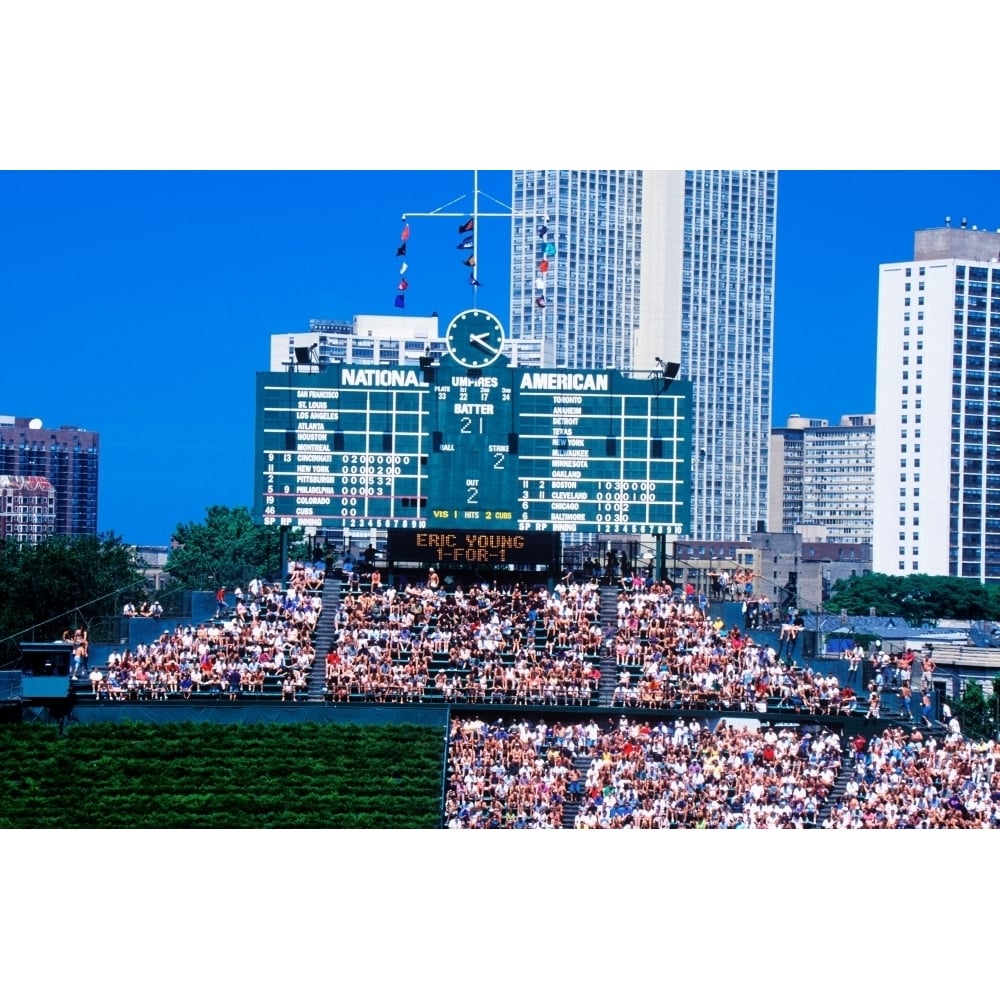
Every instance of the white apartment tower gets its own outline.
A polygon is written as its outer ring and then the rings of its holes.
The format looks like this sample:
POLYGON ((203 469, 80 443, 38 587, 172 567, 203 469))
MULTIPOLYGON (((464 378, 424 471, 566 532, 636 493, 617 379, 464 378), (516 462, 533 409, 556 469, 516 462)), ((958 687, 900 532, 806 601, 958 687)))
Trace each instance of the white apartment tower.
POLYGON ((515 170, 513 174, 512 285, 510 334, 521 362, 563 367, 603 367, 652 372, 663 362, 680 362, 680 376, 693 384, 690 536, 704 540, 744 539, 768 518, 768 456, 771 412, 773 303, 777 173, 769 171, 515 170))
POLYGON ((876 572, 897 575, 916 573, 973 578, 985 583, 1000 583, 1000 261, 1000 234, 970 227, 962 220, 961 225, 917 231, 913 261, 881 265, 879 275, 876 403, 876 459, 873 567, 876 572))
POLYGON ((825 419, 790 416, 785 426, 771 431, 770 471, 769 532, 792 533, 798 530, 813 541, 843 544, 871 544, 873 536, 874 419, 872 414, 851 414, 842 416, 838 424, 832 425, 825 419))

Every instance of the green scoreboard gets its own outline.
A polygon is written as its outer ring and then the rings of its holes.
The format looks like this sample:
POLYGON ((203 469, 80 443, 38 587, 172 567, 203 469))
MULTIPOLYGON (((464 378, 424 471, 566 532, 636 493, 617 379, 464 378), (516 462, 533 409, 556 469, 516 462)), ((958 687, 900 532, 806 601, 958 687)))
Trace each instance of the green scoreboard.
POLYGON ((486 334, 472 334, 471 351, 459 353, 449 341, 447 354, 422 368, 333 364, 318 372, 258 372, 254 497, 254 515, 260 523, 323 529, 351 528, 600 533, 678 535, 686 531, 689 506, 690 430, 690 384, 682 380, 668 384, 658 371, 633 378, 614 370, 552 370, 509 366, 506 358, 481 351, 486 334))

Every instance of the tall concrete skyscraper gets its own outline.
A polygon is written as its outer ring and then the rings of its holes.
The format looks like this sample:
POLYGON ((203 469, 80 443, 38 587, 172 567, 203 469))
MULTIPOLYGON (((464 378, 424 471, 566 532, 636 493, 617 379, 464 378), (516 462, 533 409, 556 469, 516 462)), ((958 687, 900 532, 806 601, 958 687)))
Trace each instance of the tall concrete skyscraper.
POLYGON ((768 459, 772 396, 773 304, 777 175, 776 171, 517 170, 513 172, 512 284, 510 336, 517 346, 519 363, 655 371, 662 362, 680 362, 680 377, 692 381, 693 395, 690 536, 706 540, 743 540, 768 518, 768 459))
POLYGON ((915 233, 913 260, 880 266, 877 338, 874 537, 873 564, 875 571, 892 575, 917 573, 971 578, 986 583, 1000 583, 1000 233, 970 227, 963 219, 960 225, 921 230, 915 233))

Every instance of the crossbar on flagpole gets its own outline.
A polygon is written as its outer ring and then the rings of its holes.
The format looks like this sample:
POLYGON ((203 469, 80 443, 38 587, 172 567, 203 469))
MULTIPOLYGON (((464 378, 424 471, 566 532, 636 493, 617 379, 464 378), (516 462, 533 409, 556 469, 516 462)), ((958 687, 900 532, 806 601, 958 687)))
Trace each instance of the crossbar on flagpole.
MULTIPOLYGON (((485 192, 481 192, 478 187, 478 170, 473 170, 473 201, 472 214, 473 224, 472 233, 473 237, 471 282, 473 290, 473 304, 475 306, 478 286, 478 267, 479 263, 478 244, 478 219, 483 218, 513 218, 513 208, 485 192), (480 212, 479 207, 479 194, 504 208, 506 212, 480 212)), ((403 221, 409 218, 460 218, 468 213, 464 211, 460 212, 450 212, 445 210, 467 199, 468 195, 461 195, 442 206, 429 212, 404 212, 401 217, 403 221)))

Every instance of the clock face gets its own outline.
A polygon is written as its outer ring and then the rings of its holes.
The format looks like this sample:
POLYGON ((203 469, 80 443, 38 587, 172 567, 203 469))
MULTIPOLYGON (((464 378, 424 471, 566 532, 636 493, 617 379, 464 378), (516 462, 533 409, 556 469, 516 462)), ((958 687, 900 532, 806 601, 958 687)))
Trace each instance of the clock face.
POLYGON ((461 365, 472 368, 481 368, 494 363, 501 356, 504 339, 504 331, 501 323, 494 315, 483 310, 473 309, 458 314, 449 324, 446 334, 446 347, 452 358, 461 365))

